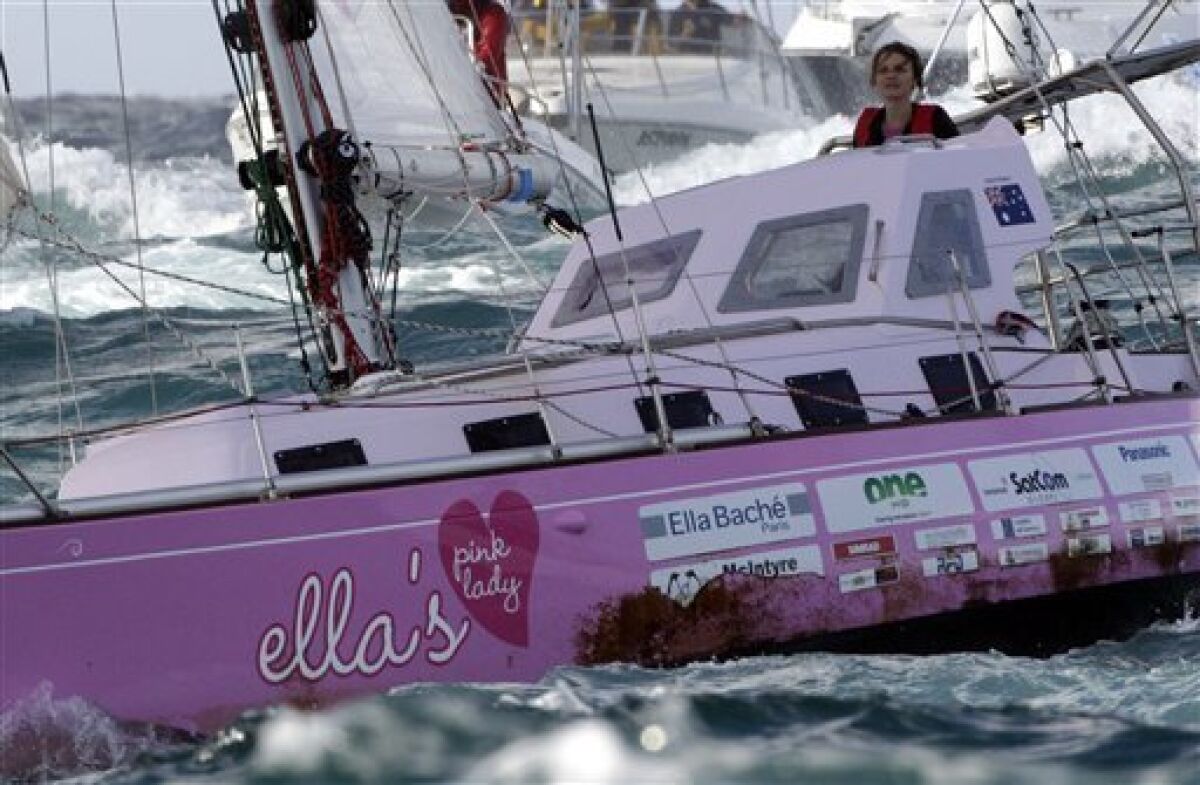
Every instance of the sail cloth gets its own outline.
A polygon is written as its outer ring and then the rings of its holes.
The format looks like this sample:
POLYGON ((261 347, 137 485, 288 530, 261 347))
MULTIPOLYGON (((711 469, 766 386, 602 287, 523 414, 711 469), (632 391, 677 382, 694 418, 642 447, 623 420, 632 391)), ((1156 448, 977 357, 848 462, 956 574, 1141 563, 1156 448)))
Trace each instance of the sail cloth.
MULTIPOLYGON (((324 81, 330 108, 339 116, 348 107, 350 124, 358 137, 371 143, 404 146, 456 146, 464 142, 488 143, 505 140, 510 134, 469 56, 464 38, 442 0, 324 0, 319 4, 321 20, 328 34, 337 79, 324 81)), ((314 50, 324 49, 314 40, 314 50)))
POLYGON ((8 239, 1 234, 7 226, 10 213, 20 204, 22 197, 28 194, 28 187, 10 152, 9 138, 17 138, 15 119, 11 116, 16 111, 10 102, 6 107, 0 108, 0 242, 8 239))

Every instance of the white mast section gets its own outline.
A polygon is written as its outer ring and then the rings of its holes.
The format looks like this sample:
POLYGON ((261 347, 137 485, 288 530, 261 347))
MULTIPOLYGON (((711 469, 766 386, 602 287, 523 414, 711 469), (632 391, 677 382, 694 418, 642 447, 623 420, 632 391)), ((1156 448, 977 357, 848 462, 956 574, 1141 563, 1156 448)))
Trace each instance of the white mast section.
MULTIPOLYGON (((296 154, 311 138, 329 129, 320 111, 324 99, 300 49, 305 41, 285 41, 279 3, 268 0, 248 0, 247 9, 256 20, 262 48, 264 75, 272 89, 273 109, 278 115, 277 141, 294 181, 293 195, 308 243, 307 251, 313 264, 308 269, 323 269, 331 261, 341 262, 333 284, 338 306, 334 310, 317 301, 322 335, 327 339, 320 342, 331 372, 337 377, 352 381, 355 375, 355 356, 371 367, 380 367, 387 356, 387 343, 382 333, 375 301, 368 289, 364 272, 353 261, 323 259, 324 212, 318 179, 300 171, 296 164, 296 154)), ((328 282, 320 281, 317 286, 326 286, 328 282)))

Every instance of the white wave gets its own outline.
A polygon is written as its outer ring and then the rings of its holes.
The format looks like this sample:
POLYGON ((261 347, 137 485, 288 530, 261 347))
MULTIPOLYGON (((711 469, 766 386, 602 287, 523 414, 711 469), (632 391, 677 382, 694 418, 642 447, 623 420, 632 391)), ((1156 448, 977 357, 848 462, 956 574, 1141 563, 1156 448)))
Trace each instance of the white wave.
MULTIPOLYGON (((575 721, 542 734, 516 740, 476 763, 464 777, 465 782, 515 783, 541 782, 566 785, 585 782, 600 785, 626 783, 687 781, 679 767, 670 762, 659 761, 626 745, 616 729, 609 723, 594 718, 575 721)), ((657 752, 669 741, 660 726, 654 726, 654 743, 646 752, 657 752)))
MULTIPOLYGON (((268 302, 149 273, 142 277, 138 270, 126 265, 136 265, 137 254, 124 254, 120 258, 124 265, 78 263, 70 269, 60 268, 57 273, 58 311, 66 318, 87 317, 110 311, 139 308, 144 279, 145 302, 152 308, 189 307, 211 309, 240 308, 271 309, 277 307, 268 302), (125 287, 113 281, 117 278, 125 287)), ((189 238, 142 251, 142 264, 148 269, 231 286, 240 290, 277 298, 286 298, 286 284, 281 276, 269 274, 259 263, 257 255, 203 246, 189 238)), ((22 262, 0 266, 0 312, 32 309, 46 313, 54 312, 54 302, 37 243, 27 241, 19 244, 22 262)))
MULTIPOLYGON (((137 228, 143 238, 165 237, 169 238, 198 237, 224 233, 248 226, 249 218, 244 208, 244 198, 235 173, 228 165, 210 158, 188 158, 149 163, 135 162, 134 171, 137 201, 137 228)), ((55 198, 64 197, 69 207, 86 213, 91 221, 122 237, 133 237, 135 233, 133 201, 130 191, 129 168, 108 151, 94 148, 76 149, 60 143, 47 144, 36 140, 23 151, 11 147, 15 161, 28 167, 30 186, 42 206, 49 209, 52 172, 55 198)))
POLYGON ((150 746, 152 740, 148 733, 140 734, 123 729, 115 720, 82 699, 75 697, 55 697, 52 685, 44 681, 31 694, 15 701, 0 717, 0 779, 16 782, 36 782, 77 775, 90 770, 110 769, 129 762, 150 746))
MULTIPOLYGON (((812 158, 827 139, 852 133, 853 118, 837 115, 792 130, 765 134, 745 144, 711 144, 666 164, 646 167, 640 177, 635 171, 616 178, 613 193, 621 204, 637 204, 648 200, 647 190, 656 197, 722 179, 771 169, 812 158)), ((1157 144, 1119 95, 1100 94, 1072 103, 1070 117, 1090 156, 1120 158, 1132 166, 1164 158, 1157 144)), ((1171 73, 1134 85, 1134 92, 1184 156, 1193 161, 1200 159, 1200 92, 1187 77, 1171 73)), ((1066 150, 1058 134, 1049 123, 1045 132, 1028 134, 1026 141, 1036 166, 1043 172, 1068 164, 1066 150)), ((964 85, 934 98, 953 115, 968 112, 981 106, 964 85)))
MULTIPOLYGON (((1084 145, 1085 152, 1094 160, 1098 158, 1114 158, 1125 162, 1127 170, 1150 161, 1165 161, 1164 156, 1154 139, 1119 95, 1104 92, 1070 104, 1070 119, 1084 145)), ((1165 75, 1134 85, 1133 91, 1181 154, 1193 163, 1200 159, 1200 94, 1195 85, 1179 75, 1165 75)), ((1066 151, 1058 134, 1048 127, 1046 131, 1028 136, 1027 143, 1036 165, 1042 172, 1067 163, 1066 151)), ((1113 175, 1122 171, 1109 169, 1113 175)))
POLYGON ((645 167, 640 175, 636 172, 621 175, 614 181, 614 196, 619 203, 628 205, 646 202, 651 196, 658 197, 722 179, 773 169, 812 158, 823 142, 832 137, 850 132, 852 120, 844 115, 838 115, 795 129, 764 134, 745 144, 710 144, 667 163, 645 167))

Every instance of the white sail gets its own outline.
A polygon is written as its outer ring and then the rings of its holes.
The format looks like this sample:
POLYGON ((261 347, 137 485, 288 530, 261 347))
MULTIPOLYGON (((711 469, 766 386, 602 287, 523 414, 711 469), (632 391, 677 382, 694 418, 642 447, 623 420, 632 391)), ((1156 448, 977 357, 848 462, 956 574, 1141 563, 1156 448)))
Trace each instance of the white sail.
MULTIPOLYGON (((377 144, 458 146, 462 141, 487 142, 503 140, 509 133, 468 54, 462 35, 442 0, 371 0, 367 2, 330 1, 320 3, 321 20, 331 43, 338 81, 326 81, 327 98, 334 113, 343 112, 343 98, 357 137, 377 144)), ((314 50, 325 48, 314 40, 314 50)))
MULTIPOLYGON (((9 115, 8 111, 0 110, 0 231, 7 225, 9 214, 20 202, 22 198, 28 191, 27 185, 10 153, 9 138, 17 138, 14 132, 16 124, 9 115)), ((7 239, 0 235, 0 241, 7 239)))

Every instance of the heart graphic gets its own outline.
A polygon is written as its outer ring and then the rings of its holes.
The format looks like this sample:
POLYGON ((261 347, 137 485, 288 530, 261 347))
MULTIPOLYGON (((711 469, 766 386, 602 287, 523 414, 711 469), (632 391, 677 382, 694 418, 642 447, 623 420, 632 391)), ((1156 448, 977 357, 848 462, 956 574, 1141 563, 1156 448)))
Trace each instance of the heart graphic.
POLYGON ((487 520, 470 500, 457 500, 442 516, 439 528, 439 552, 443 568, 457 595, 474 619, 498 639, 526 648, 529 637, 529 601, 533 569, 539 545, 539 528, 536 515, 528 499, 514 491, 505 491, 496 496, 487 520))

